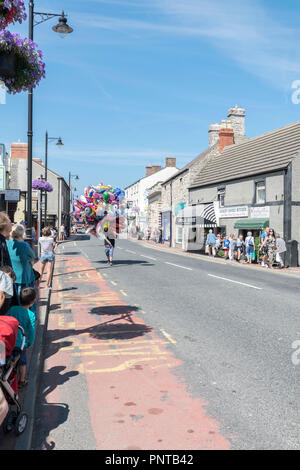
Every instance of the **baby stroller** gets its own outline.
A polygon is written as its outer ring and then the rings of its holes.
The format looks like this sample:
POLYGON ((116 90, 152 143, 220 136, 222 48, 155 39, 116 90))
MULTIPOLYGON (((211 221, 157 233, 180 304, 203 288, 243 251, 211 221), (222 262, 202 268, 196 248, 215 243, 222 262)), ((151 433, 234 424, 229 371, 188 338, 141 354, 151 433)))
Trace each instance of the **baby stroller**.
POLYGON ((21 406, 18 395, 18 387, 17 366, 25 344, 25 336, 23 328, 19 324, 18 320, 9 316, 0 316, 0 404, 2 396, 2 413, 0 409, 0 425, 2 424, 3 430, 6 434, 13 430, 18 435, 22 434, 27 426, 28 418, 27 414, 21 411, 21 406), (22 342, 21 349, 13 352, 17 340, 18 330, 22 332, 22 342), (11 404, 11 409, 7 406, 11 404))

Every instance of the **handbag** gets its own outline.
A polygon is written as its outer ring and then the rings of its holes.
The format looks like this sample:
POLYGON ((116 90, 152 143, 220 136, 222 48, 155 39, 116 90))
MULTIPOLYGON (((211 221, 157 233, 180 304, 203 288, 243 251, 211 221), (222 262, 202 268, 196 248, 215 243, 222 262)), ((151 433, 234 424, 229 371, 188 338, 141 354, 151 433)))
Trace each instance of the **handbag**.
POLYGON ((205 248, 205 253, 208 254, 210 253, 209 245, 206 245, 205 248))

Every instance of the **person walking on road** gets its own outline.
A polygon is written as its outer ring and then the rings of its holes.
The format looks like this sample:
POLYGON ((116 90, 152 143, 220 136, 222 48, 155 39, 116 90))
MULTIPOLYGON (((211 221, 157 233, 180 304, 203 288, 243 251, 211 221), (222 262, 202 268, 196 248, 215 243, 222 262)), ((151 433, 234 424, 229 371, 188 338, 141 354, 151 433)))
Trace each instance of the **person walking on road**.
POLYGON ((112 266, 114 249, 115 247, 115 242, 116 234, 111 231, 109 231, 108 227, 104 227, 104 242, 105 252, 108 262, 109 265, 112 266))
POLYGON ((40 277, 39 281, 41 281, 46 265, 48 265, 48 270, 46 283, 46 287, 51 289, 50 285, 51 277, 52 267, 54 260, 54 252, 55 244, 54 240, 51 236, 51 231, 50 227, 45 227, 42 231, 43 236, 39 238, 39 243, 41 251, 40 261, 41 267, 40 277))

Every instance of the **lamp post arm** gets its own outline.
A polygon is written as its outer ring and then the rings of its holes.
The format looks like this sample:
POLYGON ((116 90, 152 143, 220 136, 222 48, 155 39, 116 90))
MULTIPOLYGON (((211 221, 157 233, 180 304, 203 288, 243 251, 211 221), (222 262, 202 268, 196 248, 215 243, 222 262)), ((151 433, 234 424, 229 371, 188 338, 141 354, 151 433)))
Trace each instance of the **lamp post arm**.
POLYGON ((38 20, 34 20, 34 27, 47 21, 55 17, 59 17, 62 15, 60 14, 45 13, 39 12, 33 12, 34 18, 37 16, 40 18, 38 20))

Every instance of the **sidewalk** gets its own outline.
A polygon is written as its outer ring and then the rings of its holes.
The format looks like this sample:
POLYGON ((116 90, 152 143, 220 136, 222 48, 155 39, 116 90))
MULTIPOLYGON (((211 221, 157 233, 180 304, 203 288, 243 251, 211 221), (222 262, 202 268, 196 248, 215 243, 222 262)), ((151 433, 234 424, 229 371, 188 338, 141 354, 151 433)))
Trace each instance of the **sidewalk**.
POLYGON ((152 248, 161 251, 165 251, 176 254, 182 256, 198 259, 209 262, 216 263, 233 266, 234 267, 241 266, 247 269, 263 270, 282 275, 287 275, 300 276, 300 267, 287 268, 279 269, 280 268, 268 269, 263 267, 259 264, 252 263, 251 265, 243 261, 239 262, 235 261, 226 260, 220 257, 213 257, 203 254, 183 251, 182 249, 174 247, 170 247, 164 244, 156 243, 151 240, 139 240, 135 238, 130 238, 129 236, 128 240, 140 244, 146 248, 152 248))
POLYGON ((41 374, 44 335, 47 328, 47 319, 50 301, 51 291, 43 288, 39 290, 38 298, 37 311, 36 335, 33 347, 28 349, 27 356, 27 375, 29 382, 27 386, 19 391, 19 396, 22 406, 22 411, 28 414, 28 423, 24 433, 17 437, 13 431, 8 434, 4 434, 1 428, 0 433, 0 450, 30 450, 35 414, 35 405, 39 388, 39 381, 41 374))

